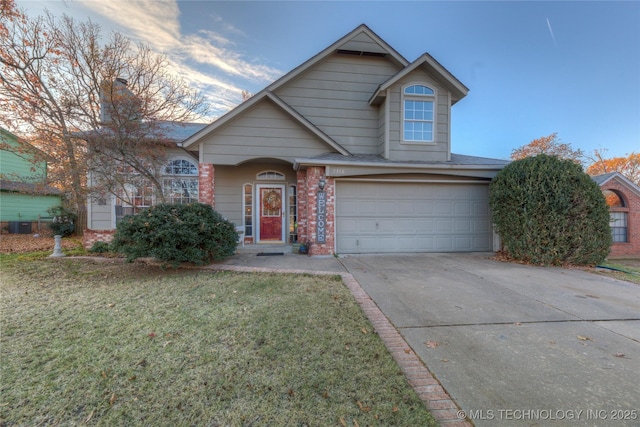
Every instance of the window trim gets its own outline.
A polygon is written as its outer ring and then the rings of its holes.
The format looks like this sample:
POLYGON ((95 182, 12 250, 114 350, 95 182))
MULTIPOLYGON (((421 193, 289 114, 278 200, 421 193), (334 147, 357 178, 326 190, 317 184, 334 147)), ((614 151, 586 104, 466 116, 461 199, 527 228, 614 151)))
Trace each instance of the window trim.
POLYGON ((241 190, 242 204, 242 209, 241 224, 244 228, 245 232, 245 237, 253 237, 255 228, 255 217, 254 200, 255 196, 254 191, 254 184, 250 182, 246 182, 242 184, 241 190), (249 206, 251 210, 250 214, 246 214, 247 205, 246 198, 247 194, 246 187, 249 186, 250 190, 250 198, 251 198, 249 206), (251 233, 247 233, 247 228, 248 226, 246 220, 250 215, 251 219, 251 233))
POLYGON ((629 243, 629 219, 628 210, 624 209, 617 208, 617 209, 610 210, 610 225, 612 237, 612 244, 622 244, 629 243), (623 226, 614 227, 612 224, 619 219, 614 219, 614 214, 619 215, 623 221, 625 225, 623 226), (624 240, 616 240, 615 237, 617 236, 621 236, 624 233, 624 240), (624 231, 621 233, 616 233, 616 230, 624 231))
POLYGON ((412 82, 402 86, 401 91, 401 101, 400 140, 401 144, 426 145, 436 145, 437 109, 437 89, 424 82, 412 82), (406 100, 423 101, 429 101, 433 103, 433 117, 431 121, 425 120, 411 120, 412 122, 431 123, 432 125, 432 131, 431 140, 409 140, 405 139, 405 124, 407 120, 405 116, 406 100), (414 86, 423 86, 433 91, 433 94, 407 94, 405 90, 414 86))
MULTIPOLYGON (((190 190, 194 181, 195 183, 195 198, 191 196, 191 192, 187 191, 190 197, 186 198, 182 196, 178 199, 180 204, 198 202, 199 198, 199 167, 198 162, 191 158, 184 156, 175 156, 169 158, 165 164, 161 167, 159 179, 161 183, 163 196, 168 199, 167 202, 177 204, 174 198, 169 196, 169 194, 175 194, 173 191, 169 193, 165 184, 169 182, 173 183, 176 181, 189 181, 188 186, 190 190), (167 168, 168 166, 177 161, 187 162, 195 168, 195 173, 166 174, 167 168)), ((190 171, 193 167, 189 167, 190 171)))
POLYGON ((285 174, 275 170, 266 170, 260 172, 256 174, 256 180, 261 181, 284 181, 287 179, 286 178, 285 174))

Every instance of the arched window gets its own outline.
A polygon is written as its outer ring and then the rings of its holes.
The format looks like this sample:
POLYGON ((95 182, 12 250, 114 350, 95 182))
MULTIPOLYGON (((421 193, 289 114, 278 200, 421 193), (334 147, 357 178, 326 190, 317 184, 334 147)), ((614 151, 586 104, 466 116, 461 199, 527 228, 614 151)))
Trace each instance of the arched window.
POLYGON ((435 90, 423 84, 414 84, 404 88, 403 93, 403 134, 402 139, 406 142, 434 142, 435 106, 435 90))
POLYGON ((602 191, 610 211, 610 227, 611 227, 613 243, 623 243, 628 242, 628 210, 623 196, 618 191, 606 189, 602 191))
POLYGON ((190 160, 182 159, 171 159, 162 170, 162 182, 163 194, 167 203, 182 204, 192 203, 198 201, 198 169, 196 164, 190 160))
POLYGON ((285 180, 285 175, 279 172, 275 171, 265 171, 258 173, 256 177, 257 180, 285 180))
POLYGON ((619 193, 613 190, 604 190, 603 193, 607 204, 610 208, 614 208, 625 207, 624 199, 619 193))

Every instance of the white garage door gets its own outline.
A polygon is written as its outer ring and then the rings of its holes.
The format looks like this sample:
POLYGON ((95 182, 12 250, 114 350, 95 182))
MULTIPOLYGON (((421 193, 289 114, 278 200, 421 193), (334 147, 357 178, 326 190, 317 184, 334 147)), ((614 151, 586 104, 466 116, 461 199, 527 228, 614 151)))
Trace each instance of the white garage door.
POLYGON ((336 249, 338 254, 359 253, 415 252, 447 252, 492 251, 491 223, 488 202, 488 184, 410 183, 386 183, 338 181, 336 193, 336 249))

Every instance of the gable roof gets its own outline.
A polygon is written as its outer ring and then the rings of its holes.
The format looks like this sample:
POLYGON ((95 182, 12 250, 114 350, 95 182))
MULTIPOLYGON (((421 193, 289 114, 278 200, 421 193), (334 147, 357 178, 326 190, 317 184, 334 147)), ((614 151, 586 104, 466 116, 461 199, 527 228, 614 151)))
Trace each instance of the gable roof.
POLYGON ((640 197, 640 187, 620 173, 618 172, 612 172, 603 174, 591 177, 601 188, 607 183, 613 180, 617 180, 618 182, 626 187, 640 197))
POLYGON ((339 50, 356 54, 382 56, 386 57, 399 67, 403 68, 410 64, 407 60, 363 23, 353 30, 323 50, 289 72, 249 99, 222 116, 203 129, 184 140, 182 146, 187 149, 202 137, 220 128, 259 102, 267 98, 272 101, 322 140, 344 155, 350 155, 347 150, 306 119, 294 109, 272 93, 316 64, 339 50))
POLYGON ((24 151, 36 156, 43 161, 51 161, 52 157, 48 154, 34 146, 28 142, 24 139, 1 127, 0 128, 0 142, 2 145, 0 148, 11 151, 8 146, 12 145, 8 142, 14 142, 19 145, 22 146, 24 151))
POLYGON ((271 92, 265 89, 230 111, 204 128, 189 137, 182 143, 182 147, 188 148, 201 138, 213 132, 227 124, 258 103, 264 100, 269 100, 317 137, 343 155, 351 154, 343 147, 309 121, 303 116, 277 96, 271 92))
POLYGON ((325 58, 339 50, 345 52, 364 55, 374 54, 377 56, 383 56, 389 59, 395 64, 400 67, 406 67, 409 63, 408 61, 367 26, 362 24, 326 48, 268 86, 265 90, 273 91, 282 86, 325 58), (372 44, 365 44, 364 39, 368 39, 376 45, 372 48, 372 44))
POLYGON ((452 92, 452 105, 467 95, 469 89, 456 78, 445 68, 440 64, 428 53, 424 53, 420 57, 393 76, 381 84, 377 90, 372 96, 369 101, 370 105, 375 105, 380 103, 386 96, 386 90, 401 79, 416 69, 421 67, 431 74, 435 76, 452 92))

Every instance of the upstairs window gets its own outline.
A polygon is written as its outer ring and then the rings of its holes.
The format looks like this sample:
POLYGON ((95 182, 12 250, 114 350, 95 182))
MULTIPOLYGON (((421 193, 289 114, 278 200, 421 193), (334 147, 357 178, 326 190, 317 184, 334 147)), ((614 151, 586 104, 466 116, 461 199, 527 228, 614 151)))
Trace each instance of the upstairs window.
POLYGON ((424 85, 412 85, 404 88, 403 93, 403 141, 410 142, 434 142, 435 93, 435 91, 429 87, 424 85))

